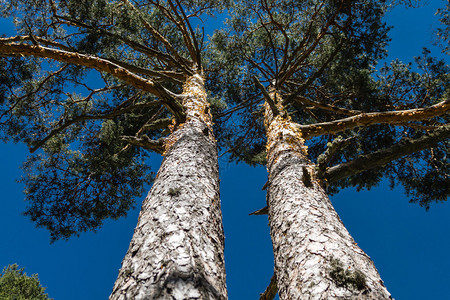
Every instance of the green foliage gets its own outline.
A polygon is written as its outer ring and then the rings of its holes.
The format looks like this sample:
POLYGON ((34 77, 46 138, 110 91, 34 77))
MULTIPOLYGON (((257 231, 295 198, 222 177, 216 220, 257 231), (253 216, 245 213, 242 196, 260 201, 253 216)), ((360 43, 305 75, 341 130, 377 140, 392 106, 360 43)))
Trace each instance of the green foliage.
MULTIPOLYGON (((99 228, 105 219, 123 217, 142 194, 145 186, 151 183, 152 178, 146 152, 122 141, 122 137, 145 135, 152 139, 163 137, 168 130, 167 125, 153 127, 145 126, 172 117, 173 112, 154 96, 119 80, 110 74, 97 72, 87 67, 20 55, 0 58, 0 136, 4 141, 25 142, 32 153, 24 165, 25 174, 21 180, 24 184, 28 206, 25 214, 39 226, 50 230, 52 241, 99 228)), ((180 93, 184 79, 198 70, 196 59, 188 47, 197 47, 200 55, 204 50, 202 26, 205 17, 215 15, 228 1, 179 1, 175 8, 167 1, 132 1, 128 4, 120 0, 67 0, 61 1, 13 0, 1 6, 1 16, 13 20, 18 34, 26 38, 18 43, 32 45, 39 39, 39 45, 59 50, 89 55, 108 60, 160 85, 170 95, 180 93), (188 21, 182 18, 184 14, 191 16, 188 21), (190 37, 194 45, 187 43, 190 37)), ((225 105, 218 92, 213 95, 213 112, 223 111, 225 105)), ((201 64, 208 70, 208 59, 201 64)))
POLYGON ((448 4, 444 7, 446 8, 438 9, 437 13, 440 17, 440 20, 442 25, 438 30, 437 34, 440 39, 440 44, 442 45, 443 49, 443 50, 446 54, 450 54, 450 4, 448 4))
MULTIPOLYGON (((449 147, 448 142, 443 142, 428 150, 413 154, 397 160, 383 167, 369 170, 336 183, 330 191, 336 192, 341 187, 355 186, 359 189, 375 187, 383 178, 389 178, 392 188, 399 183, 404 187, 407 195, 411 198, 411 202, 416 202, 428 209, 433 202, 446 201, 450 192, 450 179, 449 175, 450 162, 448 156, 449 147)), ((379 74, 378 93, 388 107, 413 108, 424 106, 429 106, 448 98, 448 93, 450 89, 450 68, 443 61, 432 58, 428 50, 424 49, 422 56, 416 57, 417 72, 412 71, 412 64, 406 64, 396 61, 382 67, 379 74)), ((404 137, 418 138, 423 134, 422 130, 405 126, 400 128, 386 125, 378 125, 359 129, 357 133, 357 138, 352 145, 341 152, 341 156, 335 158, 334 164, 340 163, 363 154, 367 154, 377 150, 385 148, 399 141, 404 137)), ((436 125, 448 123, 450 117, 443 116, 415 124, 436 125)))
MULTIPOLYGON (((249 164, 266 163, 261 158, 264 151, 265 142, 261 104, 265 100, 249 78, 256 76, 269 88, 276 88, 283 98, 286 109, 294 122, 304 125, 337 120, 350 116, 303 103, 295 98, 299 96, 317 103, 362 112, 377 112, 408 109, 430 106, 447 99, 449 91, 449 68, 444 62, 433 58, 428 50, 424 49, 423 55, 415 59, 415 64, 405 64, 397 60, 376 69, 378 62, 385 57, 389 28, 383 21, 384 13, 395 5, 416 6, 416 1, 277 1, 264 1, 256 7, 252 1, 235 2, 230 8, 231 13, 227 30, 216 32, 212 39, 217 62, 232 79, 222 80, 232 87, 228 91, 229 113, 240 108, 233 118, 227 115, 229 128, 222 129, 219 144, 231 152, 230 159, 244 161, 249 164), (232 70, 228 70, 228 64, 241 66, 232 70), (322 32, 324 37, 316 41, 322 32)), ((327 189, 332 195, 344 187, 355 186, 358 190, 375 186, 384 178, 390 178, 393 185, 401 184, 413 201, 427 207, 434 201, 445 201, 449 195, 448 156, 437 154, 449 152, 445 143, 441 143, 432 149, 433 155, 426 151, 400 159, 385 166, 369 170, 334 183, 327 189)), ((327 165, 334 166, 391 146, 406 137, 420 137, 425 131, 421 128, 437 127, 448 122, 448 115, 404 126, 380 125, 361 127, 339 133, 345 139, 352 138, 347 146, 336 153, 327 165)), ((307 141, 309 156, 315 163, 319 156, 326 151, 328 143, 333 142, 334 136, 326 135, 307 141)), ((447 8, 439 13, 444 26, 440 33, 444 40, 448 40, 447 8)))
POLYGON ((34 274, 30 277, 26 275, 23 268, 19 269, 17 264, 14 264, 4 268, 2 274, 0 274, 0 299, 5 300, 27 300, 31 299, 36 300, 51 300, 45 292, 46 288, 42 287, 38 278, 38 274, 34 274))
POLYGON ((89 230, 94 230, 100 226, 104 219, 111 218, 115 219, 126 215, 127 211, 134 207, 136 198, 140 196, 144 191, 145 184, 149 184, 153 174, 148 172, 149 168, 142 159, 132 153, 121 153, 116 147, 125 145, 119 143, 112 144, 100 143, 96 145, 89 145, 84 152, 61 149, 56 152, 46 152, 30 157, 24 166, 25 175, 22 179, 26 186, 25 192, 29 203, 25 215, 29 216, 38 226, 47 228, 51 234, 52 241, 61 238, 67 239, 72 235, 89 230))
MULTIPOLYGON (((360 103, 359 99, 374 95, 375 87, 371 76, 375 62, 386 54, 384 47, 388 41, 387 34, 388 27, 382 22, 384 6, 377 1, 366 1, 339 8, 340 1, 268 1, 256 7, 252 1, 239 1, 230 6, 231 17, 228 21, 228 30, 216 32, 212 38, 217 63, 222 67, 220 73, 230 74, 224 81, 228 88, 228 101, 238 107, 243 107, 237 118, 241 121, 231 123, 236 137, 231 139, 232 159, 241 159, 249 163, 255 161, 250 157, 262 153, 251 149, 264 149, 263 145, 251 146, 256 142, 265 144, 264 128, 249 130, 249 126, 262 126, 262 110, 259 105, 263 99, 255 88, 252 78, 254 74, 265 84, 273 83, 283 95, 300 94, 323 103, 351 94, 355 95, 348 103, 342 102, 343 106, 351 107, 353 103, 360 103), (315 47, 313 39, 329 24, 328 32, 315 47), (338 7, 340 11, 332 22, 330 21, 338 7), (250 151, 246 151, 240 144, 245 144, 250 151), (234 70, 227 70, 230 65, 234 70)), ((308 124, 332 119, 336 115, 319 111, 315 119, 300 106, 295 103, 289 103, 288 108, 290 114, 299 124, 308 124)))

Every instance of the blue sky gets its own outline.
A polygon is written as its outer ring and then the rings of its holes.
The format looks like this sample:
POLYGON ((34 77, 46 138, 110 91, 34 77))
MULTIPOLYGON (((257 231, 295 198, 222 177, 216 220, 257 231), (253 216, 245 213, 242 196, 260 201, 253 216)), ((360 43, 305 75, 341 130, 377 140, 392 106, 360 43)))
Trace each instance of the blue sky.
MULTIPOLYGON (((386 184, 368 191, 357 192, 351 189, 344 190, 332 199, 336 209, 344 223, 359 245, 374 261, 388 289, 395 299, 448 299, 450 288, 448 283, 450 266, 450 207, 447 203, 433 205, 428 213, 416 204, 410 204, 401 189, 390 190, 386 184)), ((115 221, 109 221, 96 233, 87 233, 78 238, 49 244, 49 234, 43 229, 36 229, 30 221, 21 215, 25 207, 22 194, 23 186, 15 182, 21 175, 20 165, 29 153, 23 145, 0 144, 0 267, 15 263, 25 268, 28 274, 38 273, 42 283, 51 297, 57 300, 88 299, 107 299, 117 275, 123 257, 128 247, 139 212, 139 202, 136 210, 130 212, 128 217, 115 221)), ((261 189, 267 178, 265 168, 252 168, 241 164, 227 163, 224 159, 220 162, 221 194, 226 241, 225 256, 227 272, 227 281, 230 299, 257 299, 267 286, 273 271, 273 257, 266 216, 248 216, 249 213, 265 206, 265 193, 261 189)), ((434 40, 433 31, 437 24, 437 18, 433 15, 438 7, 445 5, 446 1, 430 0, 427 5, 418 9, 396 9, 388 15, 388 22, 396 27, 391 32, 392 41, 389 50, 389 59, 399 58, 404 61, 410 61, 434 40)), ((155 155, 152 159, 152 167, 156 172, 161 159, 155 155)), ((4 21, 0 25, 0 33, 10 33, 4 21)), ((433 47, 433 54, 438 55, 440 50, 433 47)))

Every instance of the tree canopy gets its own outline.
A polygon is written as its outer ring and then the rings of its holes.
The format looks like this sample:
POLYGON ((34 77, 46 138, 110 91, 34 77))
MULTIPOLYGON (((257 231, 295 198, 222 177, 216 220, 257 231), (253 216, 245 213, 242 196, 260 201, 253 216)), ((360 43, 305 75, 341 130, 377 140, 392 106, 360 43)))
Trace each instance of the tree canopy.
MULTIPOLYGON (((384 14, 394 3, 382 1, 364 1, 356 3, 349 1, 261 1, 257 7, 249 1, 241 1, 234 4, 228 29, 216 33, 213 39, 219 59, 231 65, 240 64, 239 90, 232 98, 236 104, 228 112, 233 113, 240 107, 238 120, 221 140, 230 150, 232 159, 243 160, 251 164, 265 162, 265 140, 260 101, 268 101, 275 114, 285 114, 295 122, 307 143, 310 158, 317 163, 317 174, 332 194, 345 187, 372 188, 384 178, 389 179, 392 186, 402 184, 411 200, 427 208, 435 201, 445 201, 449 193, 448 129, 449 91, 449 66, 443 61, 432 57, 430 50, 424 49, 422 55, 415 58, 415 64, 406 64, 397 60, 380 66, 379 62, 385 59, 389 28, 383 19, 384 14), (283 99, 285 111, 278 111, 267 94, 274 88, 283 99), (434 132, 435 139, 426 138, 429 132, 434 132)), ((441 28, 440 33, 445 39, 445 28, 441 28)), ((441 12, 443 24, 446 20, 445 13, 441 12)))
MULTIPOLYGON (((25 164, 28 207, 26 213, 37 225, 49 228, 53 239, 64 238, 98 228, 106 218, 117 218, 126 214, 153 176, 146 162, 147 150, 163 154, 166 134, 184 122, 185 116, 179 95, 185 78, 197 72, 205 72, 216 121, 216 131, 223 149, 231 152, 231 159, 256 164, 265 164, 265 141, 261 105, 266 100, 274 113, 293 120, 307 142, 310 158, 318 165, 314 173, 331 194, 344 187, 371 188, 387 177, 393 185, 402 184, 412 200, 427 208, 435 201, 446 201, 449 192, 448 159, 448 135, 449 83, 448 66, 425 50, 413 65, 395 61, 380 67, 376 63, 385 57, 389 28, 381 21, 389 3, 382 1, 363 1, 355 4, 350 1, 261 1, 260 7, 248 0, 227 5, 231 17, 225 30, 214 34, 212 47, 204 41, 201 18, 218 13, 226 3, 202 1, 11 1, 2 12, 4 17, 15 18, 18 36, 0 38, 0 97, 0 127, 3 140, 24 141, 33 153, 25 164), (282 96, 284 108, 280 111, 266 96, 274 89, 282 96), (223 99, 229 100, 229 109, 225 110, 223 99)), ((448 39, 448 13, 444 9, 440 13, 443 26, 439 31, 445 52, 448 39)))
MULTIPOLYGON (((16 0, 4 5, 1 12, 3 17, 15 19, 17 36, 0 38, 1 97, 0 122, 2 140, 24 141, 33 153, 24 165, 26 192, 29 205, 26 213, 37 225, 49 229, 53 239, 66 238, 81 232, 98 228, 106 218, 118 218, 125 215, 151 181, 153 174, 145 162, 149 151, 164 153, 164 138, 178 124, 184 121, 185 115, 178 95, 186 78, 198 72, 209 72, 208 63, 203 58, 205 36, 201 26, 207 16, 221 8, 222 1, 64 1, 24 1, 16 0)), ((220 100, 214 108, 221 107, 220 100)))

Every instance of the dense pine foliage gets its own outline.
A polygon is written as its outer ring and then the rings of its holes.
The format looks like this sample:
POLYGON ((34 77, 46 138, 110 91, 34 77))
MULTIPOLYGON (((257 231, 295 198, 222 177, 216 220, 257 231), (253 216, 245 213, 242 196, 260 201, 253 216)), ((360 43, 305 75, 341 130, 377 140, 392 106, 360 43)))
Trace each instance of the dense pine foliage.
POLYGON ((26 275, 23 267, 19 269, 17 264, 13 264, 5 267, 0 275, 0 298, 7 300, 26 300, 30 299, 37 300, 51 300, 45 292, 46 288, 42 287, 37 274, 33 274, 31 277, 26 275))
MULTIPOLYGON (((303 129, 353 117, 357 118, 369 113, 391 112, 430 107, 439 103, 448 106, 450 82, 449 67, 444 61, 434 58, 427 48, 412 64, 399 61, 384 62, 389 41, 389 26, 383 19, 385 12, 396 4, 414 6, 417 2, 357 1, 262 1, 258 7, 251 1, 240 1, 233 4, 227 29, 216 33, 213 38, 218 62, 223 62, 225 73, 236 80, 234 93, 228 98, 234 100, 234 107, 224 114, 230 120, 228 130, 223 131, 222 145, 230 151, 232 160, 243 160, 251 164, 265 164, 265 143, 262 102, 267 99, 259 86, 268 91, 275 88, 281 96, 288 116, 303 129), (241 66, 239 70, 226 68, 237 64, 241 66), (229 117, 239 107, 238 117, 229 117)), ((356 158, 372 156, 406 141, 412 143, 429 132, 447 124, 446 108, 439 115, 420 120, 409 121, 400 117, 390 121, 371 124, 362 123, 339 130, 327 130, 308 136, 309 156, 318 166, 317 174, 327 180, 328 192, 335 193, 344 187, 371 188, 384 179, 389 179, 392 186, 401 183, 412 200, 428 208, 433 201, 445 201, 450 191, 447 132, 441 136, 440 141, 423 145, 414 153, 406 153, 381 165, 374 164, 369 168, 360 167, 357 172, 331 181, 324 171, 353 161, 356 165, 356 158)), ((448 15, 441 10, 443 27, 439 31, 443 41, 448 40, 448 15)))
MULTIPOLYGON (((17 36, 1 38, 1 45, 22 48, 13 50, 4 49, 0 63, 0 134, 4 141, 25 142, 33 153, 24 165, 25 176, 21 179, 26 185, 26 194, 29 205, 26 213, 37 225, 49 228, 53 239, 67 238, 80 232, 97 229, 106 218, 117 218, 125 215, 152 180, 153 173, 148 164, 148 150, 163 153, 163 140, 177 124, 183 122, 184 114, 178 96, 186 77, 198 71, 209 72, 208 62, 201 62, 206 43, 202 22, 222 6, 222 1, 83 1, 28 1, 14 0, 2 5, 1 16, 15 21, 17 36)), ((216 100, 215 110, 223 108, 222 100, 216 100)))
MULTIPOLYGON (((262 89, 275 89, 282 95, 287 115, 301 126, 327 123, 371 113, 393 112, 431 107, 448 99, 449 79, 447 63, 436 59, 426 48, 413 64, 397 61, 383 63, 389 38, 389 26, 383 22, 384 13, 394 5, 417 5, 417 1, 262 1, 256 6, 253 1, 117 1, 25 1, 15 0, 3 5, 1 15, 15 21, 17 36, 2 38, 0 121, 2 140, 25 141, 33 154, 24 165, 26 190, 29 206, 26 214, 40 226, 48 227, 55 239, 98 228, 104 219, 122 217, 151 181, 150 167, 146 162, 148 150, 162 153, 164 138, 175 125, 183 122, 184 114, 176 95, 180 93, 184 79, 198 70, 204 72, 216 125, 216 135, 223 150, 229 152, 232 160, 243 160, 251 164, 265 164, 265 139, 262 121, 262 89), (210 44, 204 29, 208 17, 216 15, 225 20, 224 29, 213 33, 210 44), (219 12, 226 7, 228 16, 219 12)), ((348 127, 337 131, 324 131, 308 138, 309 156, 318 166, 317 174, 325 179, 338 177, 325 174, 327 170, 385 150, 407 141, 412 143, 448 122, 446 107, 437 114, 422 119, 394 120, 348 127)), ((372 164, 370 169, 358 168, 358 172, 325 183, 331 194, 343 187, 369 188, 388 178, 392 185, 402 184, 412 200, 428 208, 432 202, 446 200, 449 192, 448 143, 441 134, 439 141, 423 142, 415 153, 405 153, 383 165, 372 164)), ((448 5, 439 12, 442 25, 438 30, 443 50, 448 52, 448 5)))

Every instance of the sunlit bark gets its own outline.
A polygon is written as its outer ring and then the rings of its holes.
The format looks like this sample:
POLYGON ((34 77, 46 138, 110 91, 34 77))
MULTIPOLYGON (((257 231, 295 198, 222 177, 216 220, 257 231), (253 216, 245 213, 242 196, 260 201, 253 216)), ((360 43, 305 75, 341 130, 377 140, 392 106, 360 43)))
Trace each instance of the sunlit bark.
POLYGON ((429 107, 405 110, 383 112, 363 113, 346 118, 333 121, 308 125, 294 125, 302 132, 302 136, 306 139, 325 134, 333 134, 357 127, 383 123, 386 124, 403 124, 410 121, 418 121, 428 119, 446 114, 450 109, 450 100, 446 100, 429 107))
MULTIPOLYGON (((267 152, 268 158, 267 167, 269 179, 267 190, 268 213, 275 260, 275 270, 280 299, 390 299, 390 294, 386 289, 371 259, 359 248, 342 223, 323 189, 313 176, 314 165, 307 157, 307 152, 301 133, 289 118, 274 116, 270 107, 266 103, 265 116, 265 123, 267 134, 267 152)), ((272 97, 278 104, 278 110, 282 110, 280 96, 272 93, 272 97)))
POLYGON ((216 145, 212 130, 212 124, 202 78, 197 75, 190 77, 184 87, 183 105, 187 116, 187 121, 176 128, 166 141, 166 149, 165 156, 153 186, 143 204, 138 223, 129 248, 125 257, 110 299, 227 299, 225 280, 224 255, 224 240, 219 195, 219 178, 216 145))

